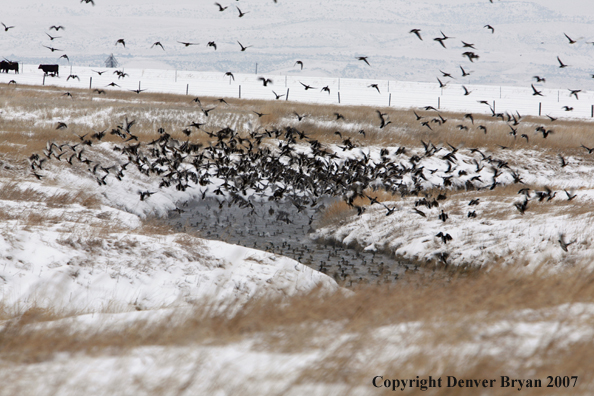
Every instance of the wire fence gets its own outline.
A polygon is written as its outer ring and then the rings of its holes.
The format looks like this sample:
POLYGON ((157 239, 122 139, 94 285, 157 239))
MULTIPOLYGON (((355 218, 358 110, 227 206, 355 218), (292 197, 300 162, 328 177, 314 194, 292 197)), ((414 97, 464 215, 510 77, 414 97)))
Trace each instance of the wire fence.
POLYGON ((122 78, 114 73, 115 69, 60 66, 60 76, 52 77, 46 76, 38 65, 24 65, 20 66, 20 73, 0 73, 0 83, 8 83, 13 80, 18 84, 37 85, 49 85, 67 88, 110 89, 143 92, 159 92, 202 97, 258 99, 265 100, 281 100, 310 103, 402 108, 422 108, 430 106, 443 111, 485 113, 513 113, 518 112, 522 115, 563 117, 585 119, 594 117, 594 93, 580 91, 572 95, 570 90, 545 88, 542 84, 524 87, 473 85, 462 85, 449 82, 442 88, 438 82, 430 83, 383 80, 352 79, 323 77, 307 77, 259 74, 237 74, 230 76, 224 73, 210 72, 144 69, 125 69, 126 76, 122 78), (270 80, 265 86, 263 80, 270 80))

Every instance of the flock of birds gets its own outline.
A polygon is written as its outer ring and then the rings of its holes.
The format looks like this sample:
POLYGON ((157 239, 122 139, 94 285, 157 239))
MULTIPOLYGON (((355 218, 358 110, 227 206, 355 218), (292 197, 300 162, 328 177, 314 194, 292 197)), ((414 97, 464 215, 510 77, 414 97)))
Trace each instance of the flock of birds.
MULTIPOLYGON (((183 191, 193 185, 200 185, 202 199, 215 195, 220 206, 233 205, 253 211, 253 200, 262 200, 290 202, 298 212, 315 207, 322 197, 339 197, 361 215, 368 209, 361 201, 383 208, 387 217, 392 215, 400 208, 380 202, 372 191, 382 190, 404 196, 421 196, 409 210, 423 217, 436 216, 444 224, 450 215, 442 210, 436 213, 441 201, 447 199, 447 190, 455 188, 469 190, 494 189, 500 185, 512 183, 523 184, 521 174, 506 161, 487 154, 477 147, 464 154, 472 157, 472 167, 458 158, 458 147, 445 147, 422 141, 423 150, 401 147, 395 150, 382 148, 378 159, 373 159, 369 149, 364 151, 362 142, 336 131, 337 143, 331 146, 325 145, 294 126, 281 126, 270 129, 250 131, 246 137, 229 127, 210 132, 202 129, 203 122, 189 124, 183 131, 189 140, 179 141, 161 127, 158 131, 159 137, 148 143, 141 143, 132 129, 136 122, 127 120, 113 129, 79 136, 77 144, 49 142, 43 153, 30 156, 31 169, 35 177, 41 180, 43 163, 47 160, 64 160, 70 165, 84 166, 102 187, 110 177, 122 181, 130 165, 145 175, 159 177, 159 188, 173 188, 183 191), (123 161, 109 164, 100 163, 86 155, 88 146, 103 139, 107 134, 118 136, 123 143, 114 145, 114 150, 121 154, 123 161), (190 142, 191 133, 206 133, 212 142, 207 146, 190 142), (429 169, 424 162, 436 158, 439 164, 429 169), (438 189, 442 192, 433 196, 427 191, 438 189), (348 156, 340 155, 340 151, 356 153, 348 156)), ((528 134, 519 132, 522 116, 518 113, 498 113, 485 101, 478 101, 490 107, 493 118, 508 124, 510 139, 530 139, 528 134)), ((522 200, 513 206, 523 215, 528 209, 530 202, 546 202, 555 198, 556 192, 546 188, 542 192, 521 188, 522 200)), ((424 115, 414 114, 421 127, 432 131, 449 121, 432 106, 426 106, 424 115)), ((464 56, 472 63, 480 59, 474 44, 463 41, 464 56)), ((379 130, 391 124, 387 113, 377 110, 379 130)), ((467 113, 464 117, 470 124, 458 124, 457 129, 468 131, 475 126, 474 116, 467 113)), ((544 139, 555 131, 541 124, 535 131, 544 139)), ((454 39, 440 31, 441 35, 432 39, 446 49, 447 40, 454 39)), ((445 245, 453 238, 445 230, 434 236, 445 245)), ((138 191, 140 202, 149 199, 156 191, 138 191)), ((558 241, 564 252, 574 241, 567 242, 562 234, 558 241)), ((447 253, 441 252, 436 256, 447 266, 447 253)), ((410 30, 419 40, 423 40, 420 28, 410 30)), ((487 125, 481 124, 476 127, 481 133, 488 134, 487 125)), ((355 58, 372 67, 367 55, 355 58)), ((467 218, 477 218, 476 210, 468 210, 467 218)), ((579 89, 570 89, 570 95, 578 99, 579 89)), ((442 78, 454 78, 452 74, 440 70, 442 78)), ((460 64, 462 78, 471 74, 460 64)), ((236 6, 240 18, 249 13, 236 6)), ((118 39, 114 44, 126 47, 125 39, 118 39)), ((220 13, 229 8, 215 2, 220 13)), ((260 77, 264 87, 273 82, 268 79, 260 77)), ((561 168, 569 163, 559 154, 561 168)), ((543 95, 532 83, 533 95, 543 95)), ((299 59, 294 65, 303 69, 305 63, 299 59)), ((478 198, 469 203, 470 208, 480 204, 478 198)), ((534 76, 537 82, 546 83, 545 77, 534 76)), ((202 109, 205 117, 216 108, 202 109)), ((560 69, 569 67, 557 57, 560 69)), ((565 191, 569 202, 577 196, 565 191)), ((158 40, 151 46, 166 49, 158 40)), ((251 45, 245 46, 238 41, 241 51, 246 51, 251 45)), ((492 25, 484 25, 494 35, 496 30, 492 25)), ((177 41, 186 47, 198 43, 177 41)), ((345 118, 340 113, 334 113, 337 121, 345 118)), ((378 84, 371 84, 369 88, 380 91, 378 84)), ((295 113, 298 122, 307 116, 295 113)), ((318 89, 302 83, 305 90, 318 89)), ((212 41, 206 45, 217 49, 216 43, 212 41)), ((365 130, 360 130, 360 139, 365 139, 365 130)), ((58 129, 68 128, 65 123, 59 123, 58 129)), ((571 45, 577 42, 565 34, 571 45)), ((473 93, 464 86, 465 96, 473 93)), ((259 118, 267 114, 254 111, 259 118)), ((46 45, 52 52, 61 50, 46 45)), ((441 87, 448 86, 438 77, 441 87)), ((51 41, 59 38, 47 34, 51 41)), ((548 115, 549 123, 557 119, 548 115)), ((594 150, 582 145, 590 154, 594 150)), ((64 27, 52 26, 57 32, 64 27)), ((3 25, 6 31, 15 27, 3 25)), ((272 91, 277 99, 283 97, 272 91)), ((92 0, 82 0, 94 5, 92 0)), ((330 92, 327 86, 321 90, 330 92)))

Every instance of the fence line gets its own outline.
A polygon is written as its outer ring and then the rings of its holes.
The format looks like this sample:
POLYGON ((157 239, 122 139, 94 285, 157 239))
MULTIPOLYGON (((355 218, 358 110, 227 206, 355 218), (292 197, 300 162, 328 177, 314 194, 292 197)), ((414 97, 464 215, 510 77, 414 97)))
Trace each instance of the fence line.
POLYGON ((13 79, 19 84, 37 84, 79 88, 86 88, 84 78, 89 77, 88 88, 114 89, 135 91, 144 87, 144 92, 159 92, 186 95, 272 100, 276 98, 272 91, 275 86, 284 84, 287 90, 285 99, 290 101, 324 104, 359 105, 400 108, 421 108, 437 103, 437 108, 443 111, 491 113, 519 112, 524 115, 582 118, 594 118, 594 93, 580 92, 579 98, 570 96, 570 90, 552 89, 536 86, 543 96, 537 96, 530 86, 524 87, 448 84, 442 88, 436 83, 320 77, 309 77, 290 75, 246 74, 234 74, 234 81, 224 73, 169 70, 133 69, 124 70, 130 77, 119 78, 109 71, 96 76, 91 68, 72 66, 71 73, 80 76, 84 81, 73 79, 67 80, 65 76, 48 78, 34 65, 22 65, 20 74, 0 73, 0 84, 13 79), (258 80, 262 76, 273 81, 265 86, 258 80), (316 88, 304 90, 302 83, 316 88), (108 87, 111 82, 116 82, 120 87, 108 87), (334 90, 337 96, 329 95, 334 90), (378 90, 370 85, 377 84, 378 90))

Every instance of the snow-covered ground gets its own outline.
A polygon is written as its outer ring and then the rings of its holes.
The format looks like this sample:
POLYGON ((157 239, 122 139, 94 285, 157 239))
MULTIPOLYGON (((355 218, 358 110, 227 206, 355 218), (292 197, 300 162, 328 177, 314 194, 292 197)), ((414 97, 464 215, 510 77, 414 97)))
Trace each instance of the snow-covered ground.
POLYGON ((542 96, 533 95, 534 91, 529 84, 525 86, 501 86, 468 84, 462 85, 458 80, 441 89, 438 82, 419 82, 371 79, 362 79, 261 74, 245 74, 235 73, 232 78, 223 73, 158 69, 143 69, 125 68, 128 77, 119 80, 112 69, 91 67, 60 66, 60 77, 44 77, 38 65, 21 65, 21 74, 0 74, 0 83, 7 83, 13 80, 20 84, 57 86, 67 88, 84 88, 131 91, 141 89, 145 92, 215 97, 272 100, 278 95, 284 95, 281 99, 296 102, 403 108, 419 108, 430 106, 445 111, 491 114, 492 110, 498 113, 513 113, 518 112, 522 115, 549 115, 562 118, 591 119, 594 115, 594 92, 583 91, 572 97, 570 89, 550 89, 540 84, 536 84, 542 96), (260 78, 269 79, 273 82, 263 86, 260 78), (302 84, 306 84, 316 89, 306 90, 302 84), (119 87, 107 86, 113 82, 119 87), (322 91, 322 87, 328 87, 329 91, 322 91), (106 72, 100 75, 95 71, 106 72), (466 96, 464 88, 470 93, 466 96), (377 89, 370 85, 377 84, 377 89), (564 110, 567 105, 571 110, 564 110))

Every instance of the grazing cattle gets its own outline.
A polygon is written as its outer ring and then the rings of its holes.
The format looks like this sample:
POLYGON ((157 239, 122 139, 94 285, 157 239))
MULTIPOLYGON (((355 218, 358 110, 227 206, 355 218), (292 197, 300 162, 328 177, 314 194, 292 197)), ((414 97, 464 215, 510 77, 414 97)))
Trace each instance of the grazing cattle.
POLYGON ((40 64, 38 68, 43 70, 45 75, 49 75, 53 77, 55 76, 59 76, 59 65, 55 64, 40 64))
POLYGON ((0 62, 0 72, 7 73, 12 70, 17 74, 19 73, 19 66, 18 62, 14 62, 4 60, 0 62))

